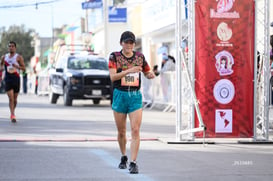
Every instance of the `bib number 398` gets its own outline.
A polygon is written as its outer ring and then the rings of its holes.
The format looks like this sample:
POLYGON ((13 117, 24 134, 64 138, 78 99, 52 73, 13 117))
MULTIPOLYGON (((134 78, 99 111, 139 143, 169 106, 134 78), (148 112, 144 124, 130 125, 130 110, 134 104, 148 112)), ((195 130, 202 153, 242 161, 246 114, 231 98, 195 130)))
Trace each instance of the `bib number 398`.
POLYGON ((139 73, 132 73, 128 74, 124 77, 121 79, 121 85, 124 86, 139 86, 139 73))

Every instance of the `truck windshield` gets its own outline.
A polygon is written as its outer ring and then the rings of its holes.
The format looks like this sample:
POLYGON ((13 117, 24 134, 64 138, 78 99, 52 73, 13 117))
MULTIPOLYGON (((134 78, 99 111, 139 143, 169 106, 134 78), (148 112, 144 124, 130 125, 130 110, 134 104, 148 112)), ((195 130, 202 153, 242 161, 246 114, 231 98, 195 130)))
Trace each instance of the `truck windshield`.
POLYGON ((83 69, 93 69, 104 70, 108 70, 108 66, 106 61, 104 60, 106 59, 98 58, 94 59, 83 57, 70 57, 68 60, 67 68, 70 69, 74 69, 78 70, 83 69))

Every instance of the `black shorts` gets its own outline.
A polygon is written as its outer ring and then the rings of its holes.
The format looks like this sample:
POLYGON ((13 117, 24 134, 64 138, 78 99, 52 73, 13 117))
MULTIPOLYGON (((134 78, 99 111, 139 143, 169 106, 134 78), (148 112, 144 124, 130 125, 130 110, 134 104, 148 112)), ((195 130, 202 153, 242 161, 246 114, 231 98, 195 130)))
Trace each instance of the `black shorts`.
POLYGON ((15 93, 19 93, 20 89, 20 81, 15 81, 11 82, 6 82, 5 85, 5 90, 6 92, 13 89, 15 93))

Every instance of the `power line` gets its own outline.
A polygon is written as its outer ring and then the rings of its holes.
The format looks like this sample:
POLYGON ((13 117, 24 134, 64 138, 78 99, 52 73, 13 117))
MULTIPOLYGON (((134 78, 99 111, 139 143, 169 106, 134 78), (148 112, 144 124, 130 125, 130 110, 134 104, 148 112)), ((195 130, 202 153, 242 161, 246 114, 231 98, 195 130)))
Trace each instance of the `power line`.
POLYGON ((0 5, 0 9, 18 8, 20 8, 30 6, 35 6, 37 10, 38 8, 38 6, 41 5, 46 4, 50 4, 61 0, 52 0, 40 1, 34 0, 36 1, 29 1, 28 3, 24 1, 17 1, 12 3, 9 1, 6 3, 1 3, 0 5))

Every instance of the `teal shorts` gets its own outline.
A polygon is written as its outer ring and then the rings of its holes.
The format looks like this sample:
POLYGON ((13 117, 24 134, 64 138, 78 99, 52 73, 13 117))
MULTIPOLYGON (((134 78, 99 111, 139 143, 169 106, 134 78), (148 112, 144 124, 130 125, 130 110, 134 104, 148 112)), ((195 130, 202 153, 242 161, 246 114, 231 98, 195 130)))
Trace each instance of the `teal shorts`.
POLYGON ((133 112, 141 108, 142 108, 142 95, 140 91, 123 91, 116 89, 114 89, 113 94, 113 98, 112 109, 117 112, 126 114, 129 113, 133 112))

